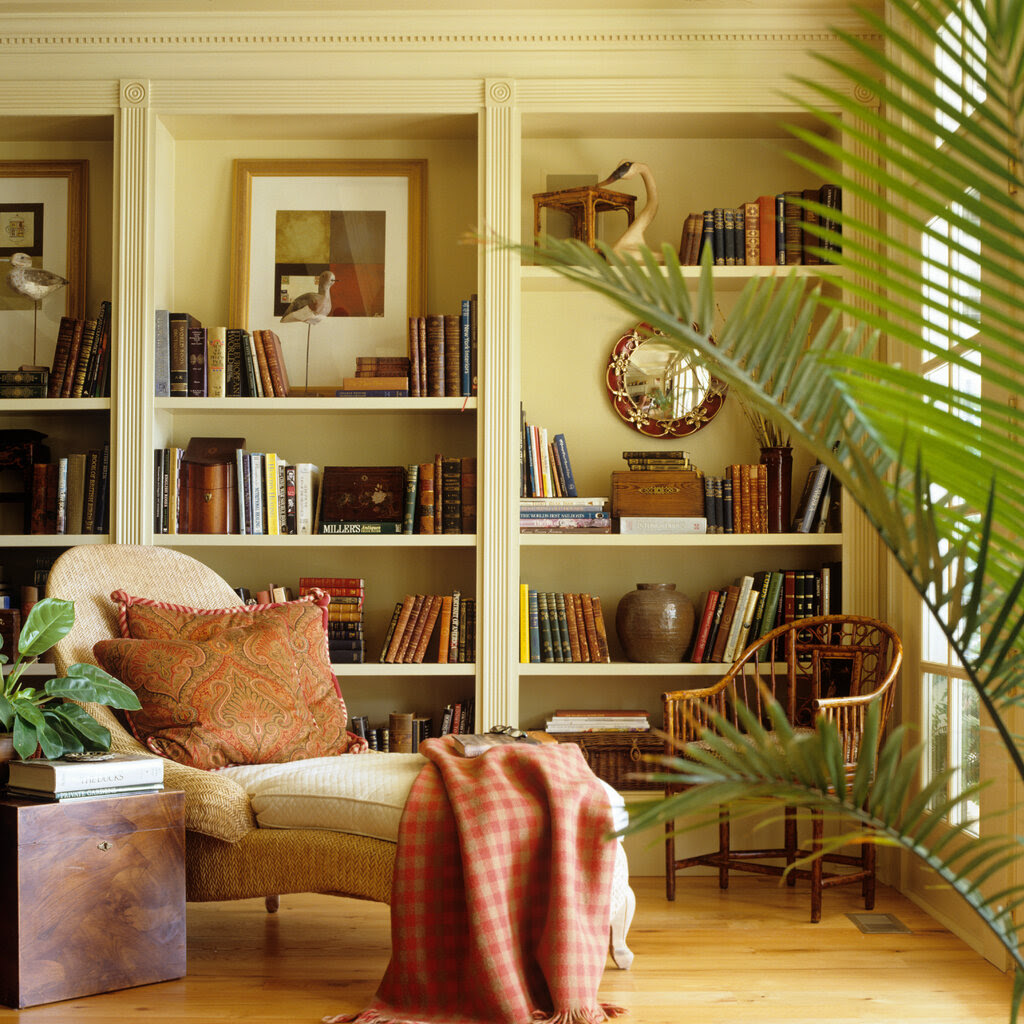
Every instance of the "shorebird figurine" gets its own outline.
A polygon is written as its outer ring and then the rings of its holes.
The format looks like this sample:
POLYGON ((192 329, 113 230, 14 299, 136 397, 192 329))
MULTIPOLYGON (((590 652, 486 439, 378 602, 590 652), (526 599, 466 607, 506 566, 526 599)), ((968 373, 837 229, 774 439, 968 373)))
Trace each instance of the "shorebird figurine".
POLYGON ((657 188, 649 167, 645 164, 627 160, 621 162, 606 179, 598 183, 598 187, 605 187, 617 181, 630 179, 640 175, 647 195, 645 206, 612 247, 613 251, 619 254, 638 255, 640 247, 645 245, 644 232, 654 218, 658 208, 658 199, 657 188))
POLYGON ((296 322, 304 322, 307 326, 305 385, 308 390, 310 338, 311 327, 330 315, 333 307, 330 289, 337 279, 332 271, 324 270, 318 277, 318 291, 304 293, 297 297, 289 304, 281 318, 281 323, 296 322))
POLYGON ((10 258, 12 267, 7 276, 7 282, 14 291, 32 300, 34 304, 33 331, 33 364, 36 364, 37 330, 37 321, 39 305, 42 299, 67 285, 68 281, 60 275, 32 265, 31 257, 24 253, 14 253, 10 258))

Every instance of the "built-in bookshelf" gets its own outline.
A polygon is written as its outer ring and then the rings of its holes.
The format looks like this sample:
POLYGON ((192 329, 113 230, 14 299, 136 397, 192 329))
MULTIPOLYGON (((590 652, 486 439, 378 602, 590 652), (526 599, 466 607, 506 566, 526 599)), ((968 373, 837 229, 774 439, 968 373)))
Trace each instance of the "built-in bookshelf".
MULTIPOLYGON (((261 13, 242 33, 201 17, 190 29, 190 59, 181 61, 181 23, 156 15, 144 33, 75 16, 43 33, 28 20, 5 14, 0 25, 17 44, 3 72, 13 88, 39 77, 39 56, 60 49, 60 65, 20 112, 3 115, 0 159, 81 158, 90 160, 87 310, 113 300, 111 399, 0 401, 0 427, 31 426, 64 443, 111 444, 110 536, 58 537, 4 532, 8 578, 71 543, 126 542, 174 547, 200 559, 238 587, 295 586, 301 576, 363 576, 367 657, 381 648, 395 603, 406 595, 460 592, 476 599, 477 639, 474 662, 442 665, 365 663, 337 666, 350 711, 380 721, 396 710, 428 714, 475 691, 478 731, 500 723, 536 727, 555 706, 657 706, 663 688, 716 673, 715 665, 644 665, 625 662, 613 631, 615 604, 639 582, 673 581, 697 603, 706 590, 750 571, 843 561, 847 604, 867 613, 873 584, 867 534, 846 514, 842 533, 708 536, 519 535, 519 411, 566 434, 579 494, 607 495, 623 449, 659 446, 626 428, 607 402, 602 378, 611 345, 633 323, 609 303, 500 247, 473 243, 472 231, 527 238, 532 231, 532 194, 576 176, 601 179, 624 158, 643 160, 655 173, 662 203, 647 242, 679 245, 688 213, 819 182, 784 156, 800 146, 777 125, 783 120, 812 124, 781 91, 791 73, 823 74, 802 52, 831 47, 820 15, 759 3, 738 22, 716 10, 654 13, 641 30, 628 10, 574 12, 570 32, 554 13, 537 12, 529 35, 499 13, 460 12, 457 26, 442 13, 367 12, 340 37, 311 19, 303 32, 303 81, 295 79, 294 14, 261 13), (425 302, 418 315, 452 313, 467 295, 479 295, 479 392, 476 398, 175 398, 154 396, 154 311, 187 309, 205 324, 229 324, 232 252, 232 161, 290 158, 426 160, 425 302), (479 516, 476 534, 371 536, 176 535, 153 533, 154 451, 202 436, 244 437, 247 448, 318 465, 410 465, 441 451, 477 458, 479 516), (609 625, 609 664, 520 665, 518 655, 518 581, 548 591, 598 594, 609 625), (637 57, 621 74, 607 70, 626 52, 637 57), (502 52, 502 78, 492 78, 495 51, 502 52), (132 55, 134 43, 145 43, 146 62, 132 55)), ((711 426, 681 442, 704 473, 756 460, 757 450, 737 405, 729 401, 711 426)), ((750 276, 791 272, 835 290, 843 284, 835 267, 758 268, 716 267, 722 317, 750 276)), ((291 382, 304 378, 305 344, 281 337, 291 382)), ((793 480, 805 478, 809 460, 796 452, 793 480)), ((610 218, 600 229, 610 241, 623 226, 610 218)), ((370 354, 357 344, 346 358, 370 354)))

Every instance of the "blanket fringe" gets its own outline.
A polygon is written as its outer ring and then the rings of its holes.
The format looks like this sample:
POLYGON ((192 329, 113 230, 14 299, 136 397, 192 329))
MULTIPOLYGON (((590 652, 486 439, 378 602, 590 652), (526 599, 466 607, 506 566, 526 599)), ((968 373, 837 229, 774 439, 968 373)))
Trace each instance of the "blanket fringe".
POLYGON ((549 1014, 544 1011, 535 1011, 533 1018, 535 1024, 601 1024, 610 1019, 624 1015, 628 1012, 624 1007, 612 1004, 600 1004, 596 1007, 587 1008, 582 1007, 554 1012, 549 1014))

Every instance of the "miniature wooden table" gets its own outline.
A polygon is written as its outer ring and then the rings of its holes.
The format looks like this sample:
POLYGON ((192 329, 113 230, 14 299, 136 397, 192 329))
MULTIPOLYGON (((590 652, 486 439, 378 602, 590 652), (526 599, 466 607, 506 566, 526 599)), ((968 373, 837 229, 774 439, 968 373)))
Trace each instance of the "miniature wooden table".
POLYGON ((45 802, 14 798, 0 799, 0 932, 5 936, 5 951, 0 960, 0 1002, 18 1008, 183 977, 185 972, 184 794, 177 790, 152 793, 45 802))
POLYGON ((541 234, 541 209, 545 208, 565 211, 572 219, 572 237, 581 241, 591 247, 595 247, 596 218, 599 213, 621 210, 626 212, 628 220, 627 227, 634 222, 636 197, 629 194, 596 186, 582 186, 573 188, 534 194, 534 239, 541 234))

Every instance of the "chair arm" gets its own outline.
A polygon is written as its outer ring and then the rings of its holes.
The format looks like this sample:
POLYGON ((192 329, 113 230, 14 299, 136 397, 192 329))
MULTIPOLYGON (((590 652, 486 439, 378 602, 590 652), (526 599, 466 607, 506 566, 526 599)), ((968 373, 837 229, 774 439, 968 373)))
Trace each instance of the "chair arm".
POLYGON ((242 786, 227 776, 165 760, 164 781, 166 787, 185 791, 185 826, 187 830, 198 832, 229 843, 236 843, 257 826, 248 795, 242 786))

